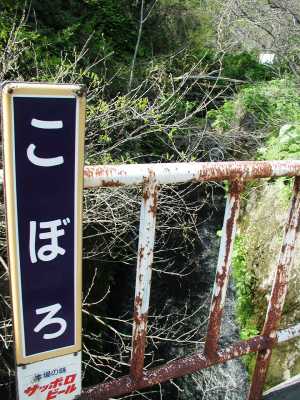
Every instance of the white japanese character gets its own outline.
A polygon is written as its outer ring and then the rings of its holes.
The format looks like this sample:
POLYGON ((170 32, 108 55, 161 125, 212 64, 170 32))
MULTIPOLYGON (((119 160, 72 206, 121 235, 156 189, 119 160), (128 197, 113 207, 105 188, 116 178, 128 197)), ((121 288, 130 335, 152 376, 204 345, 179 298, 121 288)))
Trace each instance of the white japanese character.
POLYGON ((31 126, 41 129, 60 129, 63 127, 63 123, 61 120, 55 121, 41 120, 33 118, 31 121, 31 126))
POLYGON ((50 240, 50 244, 46 244, 40 247, 36 255, 36 244, 35 246, 36 239, 37 221, 30 221, 30 230, 29 247, 31 262, 34 263, 38 262, 37 258, 42 261, 46 262, 51 261, 57 257, 57 255, 65 255, 65 249, 59 246, 58 242, 58 238, 66 234, 64 229, 58 229, 62 224, 66 225, 70 223, 70 219, 66 217, 63 221, 59 219, 51 221, 41 222, 39 224, 39 229, 49 229, 45 232, 39 233, 39 239, 44 240, 50 240))
MULTIPOLYGON (((35 153, 36 146, 34 144, 30 144, 27 149, 27 156, 30 162, 37 166, 46 167, 58 166, 64 163, 64 160, 63 156, 52 157, 48 158, 39 157, 35 153)), ((60 129, 63 127, 63 123, 61 120, 57 121, 50 121, 40 120, 33 118, 31 122, 31 126, 41 129, 60 129)))
POLYGON ((27 149, 27 156, 30 162, 34 164, 35 165, 43 167, 49 167, 56 166, 60 165, 64 163, 64 159, 63 156, 54 157, 48 158, 44 158, 36 156, 34 153, 36 147, 34 144, 30 144, 27 149))
POLYGON ((41 330, 49 325, 53 324, 57 324, 61 326, 60 327, 59 330, 53 333, 45 333, 42 338, 47 340, 56 338, 62 335, 65 331, 67 327, 67 323, 63 318, 57 317, 53 318, 55 314, 56 314, 61 310, 62 306, 58 303, 53 305, 37 309, 36 309, 35 313, 38 315, 44 314, 48 313, 47 314, 38 325, 34 328, 34 332, 37 333, 41 331, 41 330))

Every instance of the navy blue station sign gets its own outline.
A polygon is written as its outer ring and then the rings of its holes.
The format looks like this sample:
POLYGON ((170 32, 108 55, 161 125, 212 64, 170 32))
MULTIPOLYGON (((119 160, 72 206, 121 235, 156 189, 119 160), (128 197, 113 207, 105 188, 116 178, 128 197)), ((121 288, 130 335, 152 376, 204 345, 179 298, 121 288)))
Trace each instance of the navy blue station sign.
POLYGON ((10 268, 17 364, 25 364, 81 350, 81 270, 83 155, 85 97, 81 86, 7 83, 2 89, 4 148, 4 169, 10 268))

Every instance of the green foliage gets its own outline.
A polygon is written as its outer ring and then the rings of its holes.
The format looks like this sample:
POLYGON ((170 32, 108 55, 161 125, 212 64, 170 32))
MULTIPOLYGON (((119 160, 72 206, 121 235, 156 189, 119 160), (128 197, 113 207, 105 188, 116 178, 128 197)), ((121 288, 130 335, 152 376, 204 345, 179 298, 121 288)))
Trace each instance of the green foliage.
MULTIPOLYGON (((245 340, 259 334, 255 313, 255 306, 253 300, 253 295, 255 288, 255 277, 247 263, 247 238, 242 235, 238 235, 235 240, 232 263, 233 273, 233 277, 236 291, 235 295, 236 299, 236 303, 235 310, 236 318, 240 328, 240 335, 241 339, 245 340)), ((251 353, 243 358, 249 372, 253 370, 255 358, 251 353)))
POLYGON ((188 48, 194 51, 201 49, 210 42, 214 32, 211 22, 211 17, 212 7, 207 7, 206 1, 200 0, 160 0, 153 11, 148 23, 145 27, 145 31, 143 45, 152 51, 152 55, 156 56, 172 52, 184 48, 188 48))
POLYGON ((296 159, 300 159, 300 125, 296 124, 287 124, 282 127, 278 136, 272 135, 267 142, 266 145, 259 150, 259 156, 261 159, 272 160, 296 159))
POLYGON ((214 76, 218 76, 220 74, 221 78, 218 81, 218 85, 228 85, 228 81, 222 79, 222 77, 243 81, 245 81, 245 84, 252 82, 268 81, 274 78, 274 71, 268 66, 263 65, 258 62, 258 56, 254 53, 248 53, 246 52, 219 54, 213 47, 205 46, 202 41, 202 46, 193 47, 187 54, 187 56, 178 58, 173 60, 178 70, 184 61, 185 69, 192 68, 196 63, 198 66, 195 71, 199 70, 208 74, 210 73, 214 76))
MULTIPOLYGON (((21 0, 14 1, 8 0, 0 4, 0 49, 6 46, 11 31, 23 17, 23 21, 17 32, 18 41, 27 48, 19 59, 18 72, 30 79, 38 71, 45 78, 49 80, 51 76, 55 76, 62 58, 71 65, 72 59, 84 49, 84 53, 80 58, 80 67, 87 68, 94 64, 93 70, 101 76, 104 72, 103 63, 97 64, 97 60, 105 58, 110 67, 114 66, 112 74, 120 62, 126 65, 133 52, 136 38, 137 24, 134 13, 135 8, 130 2, 123 0, 71 0, 67 2, 62 0, 55 0, 46 3, 36 0, 32 0, 29 4, 21 0), (113 63, 108 56, 114 54, 118 61, 113 63)), ((6 79, 12 79, 9 75, 6 79)))
POLYGON ((245 125, 251 131, 261 129, 268 133, 273 137, 278 137, 280 127, 285 124, 289 123, 293 124, 300 119, 300 103, 299 90, 296 83, 288 78, 275 80, 267 82, 262 82, 242 88, 238 94, 231 100, 226 101, 221 108, 209 112, 208 116, 212 123, 212 126, 223 132, 245 125), (247 124, 250 120, 252 125, 247 124))
MULTIPOLYGON (((39 32, 41 38, 40 43, 42 46, 44 40, 49 46, 49 50, 58 55, 61 50, 71 50, 75 47, 80 48, 86 41, 91 34, 95 34, 93 42, 89 49, 91 58, 101 53, 104 36, 114 49, 123 49, 123 52, 128 51, 132 52, 132 44, 135 39, 135 25, 131 11, 131 5, 127 1, 121 0, 71 0, 67 2, 63 0, 53 0, 46 4, 37 0, 32 0, 30 3, 29 13, 27 23, 28 27, 39 32)), ((26 4, 23 0, 16 1, 7 1, 2 7, 12 15, 12 9, 19 15, 26 4)))
POLYGON ((295 82, 287 79, 273 82, 269 92, 269 105, 267 117, 270 135, 264 146, 258 150, 258 158, 267 160, 300 159, 300 127, 299 123, 300 115, 300 104, 299 89, 295 82))
POLYGON ((223 61, 223 71, 222 75, 235 79, 243 80, 248 81, 263 81, 271 79, 273 77, 273 73, 272 69, 268 66, 263 65, 258 62, 258 58, 256 54, 252 53, 244 52, 230 54, 232 53, 225 54, 223 61))
POLYGON ((209 119, 213 121, 212 123, 212 127, 222 132, 230 130, 233 123, 236 119, 235 104, 233 101, 226 101, 220 109, 212 110, 208 111, 207 115, 209 119))
POLYGON ((249 269, 247 262, 247 252, 246 248, 247 244, 246 238, 239 234, 236 239, 234 245, 233 259, 232 263, 233 269, 233 275, 235 284, 237 301, 236 302, 236 314, 241 330, 241 339, 247 339, 258 334, 258 332, 254 315, 254 305, 252 301, 252 294, 255 289, 255 278, 253 274, 249 269))

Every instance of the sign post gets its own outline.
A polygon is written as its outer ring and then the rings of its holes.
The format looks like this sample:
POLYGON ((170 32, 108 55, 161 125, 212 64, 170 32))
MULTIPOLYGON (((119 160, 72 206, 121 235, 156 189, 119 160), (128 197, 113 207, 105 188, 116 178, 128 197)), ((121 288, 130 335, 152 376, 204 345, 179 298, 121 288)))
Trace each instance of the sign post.
POLYGON ((82 86, 8 82, 2 86, 2 110, 4 157, 4 181, 6 206, 10 273, 15 343, 15 355, 17 367, 18 395, 19 400, 30 400, 73 399, 80 394, 81 378, 81 308, 82 210, 83 166, 85 115, 85 94, 82 86))

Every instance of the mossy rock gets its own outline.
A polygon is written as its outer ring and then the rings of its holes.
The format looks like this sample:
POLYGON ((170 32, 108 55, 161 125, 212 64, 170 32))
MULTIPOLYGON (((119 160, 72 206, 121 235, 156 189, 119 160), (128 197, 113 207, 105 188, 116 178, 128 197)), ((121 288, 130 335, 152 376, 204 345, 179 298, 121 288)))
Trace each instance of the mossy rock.
MULTIPOLYGON (((252 186, 248 191, 247 201, 240 221, 239 236, 243 238, 243 252, 246 269, 255 285, 251 289, 251 299, 253 307, 252 325, 254 321, 259 332, 262 328, 271 291, 274 275, 281 246, 291 193, 291 181, 287 179, 279 179, 274 182, 265 182, 261 184, 252 186)), ((300 373, 300 340, 296 339, 281 345, 274 349, 266 384, 266 386, 270 387, 300 373)), ((288 291, 280 325, 280 330, 295 324, 300 321, 300 240, 298 239, 296 245, 295 261, 290 274, 288 291)), ((251 371, 253 368, 253 362, 249 361, 248 366, 251 371)), ((245 330, 245 325, 240 327, 245 330)), ((234 268, 239 267, 234 264, 234 268)))

